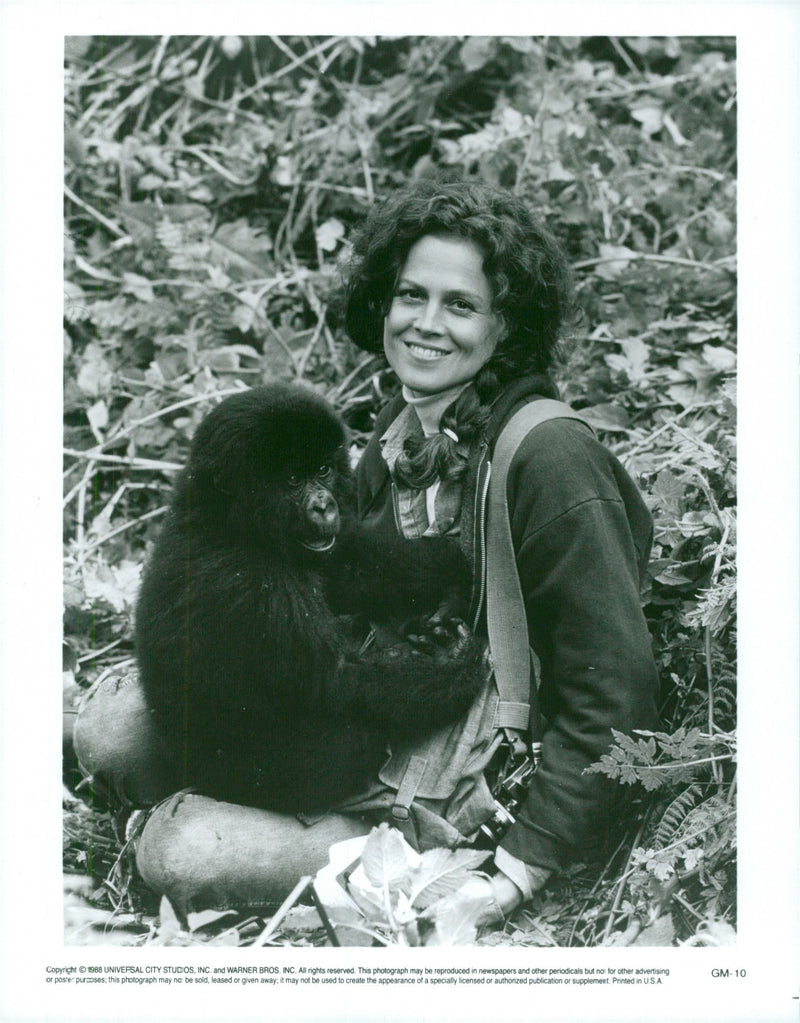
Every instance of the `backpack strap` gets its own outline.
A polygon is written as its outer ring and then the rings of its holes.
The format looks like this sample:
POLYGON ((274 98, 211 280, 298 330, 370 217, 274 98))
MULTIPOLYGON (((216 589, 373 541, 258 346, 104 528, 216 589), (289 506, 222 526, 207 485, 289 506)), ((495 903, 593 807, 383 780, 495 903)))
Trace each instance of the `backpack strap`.
MULTIPOLYGON (((492 725, 493 730, 504 730, 514 753, 522 755, 531 750, 534 761, 538 762, 541 732, 535 682, 538 677, 538 659, 529 644, 527 622, 511 532, 506 489, 509 467, 520 444, 530 431, 547 420, 559 418, 577 419, 590 429, 589 424, 566 404, 552 399, 538 399, 525 405, 513 415, 497 437, 489 470, 489 489, 486 558, 487 585, 486 594, 487 627, 496 688, 500 698, 492 725), (522 734, 530 731, 531 745, 526 744, 522 734)), ((391 808, 391 826, 398 828, 413 846, 416 842, 410 809, 429 762, 425 756, 411 756, 391 808)))
POLYGON ((523 596, 512 538, 507 496, 507 477, 512 460, 523 439, 540 424, 552 419, 576 419, 591 429, 588 423, 565 403, 551 399, 538 399, 525 405, 509 419, 496 440, 490 467, 486 560, 487 581, 486 594, 487 629, 496 685, 500 699, 495 720, 495 727, 505 730, 512 747, 521 752, 522 734, 530 730, 533 745, 539 742, 541 726, 538 719, 537 689, 539 670, 538 659, 530 646, 523 596))

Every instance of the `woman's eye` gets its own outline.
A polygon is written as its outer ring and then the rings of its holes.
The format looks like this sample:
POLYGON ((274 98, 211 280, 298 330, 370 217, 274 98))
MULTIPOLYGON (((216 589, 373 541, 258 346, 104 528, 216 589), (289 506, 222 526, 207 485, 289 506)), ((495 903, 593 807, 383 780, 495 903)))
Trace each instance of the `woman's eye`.
POLYGON ((472 304, 465 300, 461 299, 455 299, 449 304, 458 312, 471 312, 475 310, 472 304))
POLYGON ((395 297, 405 302, 410 302, 422 300, 422 294, 418 290, 410 288, 400 288, 395 292, 395 297))

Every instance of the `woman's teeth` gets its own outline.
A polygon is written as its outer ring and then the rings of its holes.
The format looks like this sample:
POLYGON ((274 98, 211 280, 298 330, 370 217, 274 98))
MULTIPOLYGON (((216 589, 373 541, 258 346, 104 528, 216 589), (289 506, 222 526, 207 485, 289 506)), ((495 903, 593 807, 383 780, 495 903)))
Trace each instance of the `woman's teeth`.
POLYGON ((429 348, 406 342, 406 346, 412 354, 418 358, 430 361, 440 359, 449 354, 447 351, 429 348))

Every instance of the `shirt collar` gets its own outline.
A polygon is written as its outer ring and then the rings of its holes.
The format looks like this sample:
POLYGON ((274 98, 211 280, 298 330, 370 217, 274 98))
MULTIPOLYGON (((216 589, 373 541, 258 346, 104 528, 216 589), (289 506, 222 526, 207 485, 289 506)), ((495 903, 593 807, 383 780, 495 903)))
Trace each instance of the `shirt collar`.
POLYGON ((417 415, 411 406, 406 405, 400 413, 389 425, 379 440, 383 457, 392 475, 397 457, 402 453, 405 440, 411 436, 422 435, 422 429, 417 415))

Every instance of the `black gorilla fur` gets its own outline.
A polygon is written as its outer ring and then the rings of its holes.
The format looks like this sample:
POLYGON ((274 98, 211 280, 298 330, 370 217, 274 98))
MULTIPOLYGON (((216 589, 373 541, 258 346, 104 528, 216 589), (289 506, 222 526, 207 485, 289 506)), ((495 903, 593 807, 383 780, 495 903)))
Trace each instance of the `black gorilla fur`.
POLYGON ((219 799, 287 811, 329 806, 357 792, 385 759, 387 741, 426 734, 464 714, 485 680, 485 668, 479 643, 463 636, 435 654, 403 641, 382 650, 361 652, 346 614, 364 613, 374 622, 427 614, 469 588, 468 568, 456 545, 439 538, 416 540, 377 538, 358 526, 354 512, 354 488, 342 425, 326 401, 304 388, 274 384, 228 398, 206 417, 196 432, 187 466, 177 480, 171 507, 145 572, 136 615, 136 643, 142 683, 168 755, 179 765, 179 782, 219 799))

